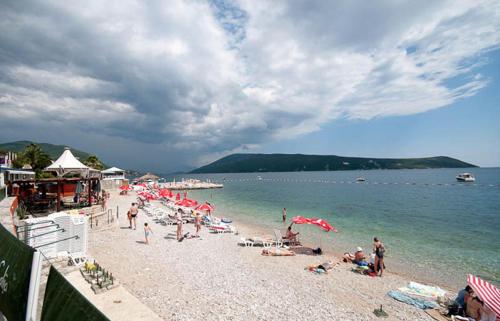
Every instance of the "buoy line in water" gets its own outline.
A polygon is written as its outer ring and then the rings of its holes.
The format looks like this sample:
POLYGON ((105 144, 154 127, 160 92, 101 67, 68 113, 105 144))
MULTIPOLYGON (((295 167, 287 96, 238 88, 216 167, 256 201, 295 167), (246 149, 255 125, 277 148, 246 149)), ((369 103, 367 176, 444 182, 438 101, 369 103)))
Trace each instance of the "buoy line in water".
POLYGON ((347 184, 370 185, 399 185, 422 186, 453 186, 476 187, 487 187, 500 188, 500 184, 486 184, 465 182, 449 183, 429 183, 407 182, 383 182, 373 181, 375 182, 367 181, 343 181, 321 180, 313 180, 305 179, 307 180, 289 179, 254 178, 256 179, 234 179, 214 180, 211 181, 220 183, 241 182, 252 182, 256 181, 269 182, 279 182, 302 183, 312 183, 335 184, 347 184))

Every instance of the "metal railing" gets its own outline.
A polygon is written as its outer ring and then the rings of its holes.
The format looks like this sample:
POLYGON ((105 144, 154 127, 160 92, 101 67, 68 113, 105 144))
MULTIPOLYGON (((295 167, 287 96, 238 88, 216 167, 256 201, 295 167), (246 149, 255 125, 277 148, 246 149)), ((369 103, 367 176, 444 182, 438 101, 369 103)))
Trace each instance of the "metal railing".
POLYGON ((103 224, 103 223, 108 225, 115 222, 118 218, 118 208, 117 206, 116 219, 112 209, 108 209, 97 213, 91 213, 89 214, 89 218, 90 228, 98 227, 100 223, 103 224))

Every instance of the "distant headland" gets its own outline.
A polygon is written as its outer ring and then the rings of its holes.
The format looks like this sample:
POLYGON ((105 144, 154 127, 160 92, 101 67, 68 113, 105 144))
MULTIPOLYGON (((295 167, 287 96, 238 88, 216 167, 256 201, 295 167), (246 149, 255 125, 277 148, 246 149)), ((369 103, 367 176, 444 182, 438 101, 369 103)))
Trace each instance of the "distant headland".
POLYGON ((459 168, 476 167, 478 166, 445 156, 421 158, 373 158, 347 157, 332 155, 277 154, 233 154, 191 171, 191 173, 235 173, 258 172, 285 172, 308 171, 324 171, 357 170, 392 169, 415 169, 438 168, 459 168))

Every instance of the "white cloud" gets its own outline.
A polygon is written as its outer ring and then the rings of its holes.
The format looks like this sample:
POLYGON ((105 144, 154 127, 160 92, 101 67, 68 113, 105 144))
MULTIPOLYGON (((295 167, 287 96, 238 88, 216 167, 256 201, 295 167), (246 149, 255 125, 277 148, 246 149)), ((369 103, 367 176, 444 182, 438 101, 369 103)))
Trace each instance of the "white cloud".
POLYGON ((98 133, 146 143, 161 143, 161 150, 190 150, 201 159, 313 131, 338 118, 367 119, 397 115, 410 115, 441 107, 473 95, 489 82, 474 69, 485 62, 484 54, 500 45, 500 3, 496 1, 351 1, 347 2, 309 1, 159 1, 127 1, 84 1, 70 4, 63 1, 1 4, 0 10, 0 107, 4 121, 19 121, 32 117, 34 125, 38 121, 72 124, 77 128, 92 118, 90 126, 98 133))

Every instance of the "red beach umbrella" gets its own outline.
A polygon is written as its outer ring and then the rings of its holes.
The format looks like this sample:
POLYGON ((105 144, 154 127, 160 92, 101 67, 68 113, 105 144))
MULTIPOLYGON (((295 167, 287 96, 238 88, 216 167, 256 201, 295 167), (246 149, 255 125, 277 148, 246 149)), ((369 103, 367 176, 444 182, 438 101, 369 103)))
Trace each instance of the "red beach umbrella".
POLYGON ((337 232, 336 228, 329 224, 326 220, 322 219, 314 218, 308 218, 300 216, 297 216, 292 219, 292 223, 299 224, 312 224, 320 227, 325 231, 327 232, 332 231, 337 232))
POLYGON ((170 190, 166 189, 160 189, 159 192, 159 196, 164 197, 172 197, 170 196, 172 193, 170 190))
POLYGON ((177 205, 187 207, 194 207, 199 204, 198 203, 196 200, 186 199, 182 199, 184 200, 180 200, 175 203, 177 205))
POLYGON ((310 224, 310 220, 311 219, 300 216, 297 216, 293 218, 292 219, 292 223, 299 224, 310 224))
MULTIPOLYGON (((337 232, 336 228, 329 224, 326 220, 315 218, 308 218, 300 216, 299 216, 292 218, 292 223, 299 224, 310 224, 315 225, 327 232, 332 231, 337 232)), ((321 239, 323 238, 320 238, 320 248, 321 246, 321 239)))
POLYGON ((176 200, 180 200, 180 193, 177 193, 176 196, 175 200, 176 198, 176 200))
POLYGON ((337 232, 336 228, 329 224, 326 220, 320 219, 311 219, 311 223, 320 227, 327 232, 331 231, 336 232, 337 232))
POLYGON ((500 290, 493 285, 488 282, 483 280, 480 278, 470 274, 467 277, 467 282, 468 284, 485 304, 498 316, 500 316, 500 290))
POLYGON ((210 205, 205 203, 206 204, 202 204, 196 207, 195 210, 202 211, 212 212, 214 209, 214 207, 210 205))

